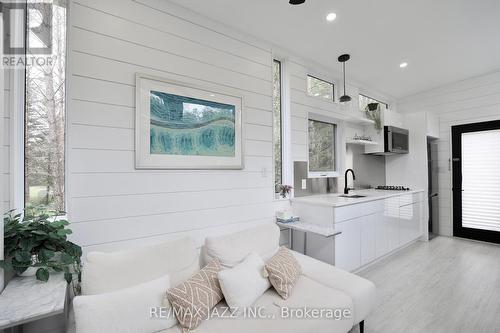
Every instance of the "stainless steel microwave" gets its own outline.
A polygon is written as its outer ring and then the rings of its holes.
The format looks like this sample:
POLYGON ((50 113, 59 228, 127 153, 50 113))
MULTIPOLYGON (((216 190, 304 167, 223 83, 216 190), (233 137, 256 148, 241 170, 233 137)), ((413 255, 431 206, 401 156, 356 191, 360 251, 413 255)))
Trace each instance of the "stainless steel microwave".
POLYGON ((399 128, 391 126, 384 126, 384 153, 389 154, 407 154, 409 151, 409 131, 406 129, 399 128))

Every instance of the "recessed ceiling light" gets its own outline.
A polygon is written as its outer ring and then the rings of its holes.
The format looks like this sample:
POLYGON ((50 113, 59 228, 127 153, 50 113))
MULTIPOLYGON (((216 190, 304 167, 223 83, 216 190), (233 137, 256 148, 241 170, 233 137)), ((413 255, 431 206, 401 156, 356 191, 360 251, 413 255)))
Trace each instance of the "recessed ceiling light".
POLYGON ((337 16, 336 13, 332 13, 334 12, 330 13, 326 16, 327 21, 333 21, 335 20, 337 16))
POLYGON ((406 68, 408 65, 408 63, 404 62, 400 64, 399 67, 402 68, 406 68))

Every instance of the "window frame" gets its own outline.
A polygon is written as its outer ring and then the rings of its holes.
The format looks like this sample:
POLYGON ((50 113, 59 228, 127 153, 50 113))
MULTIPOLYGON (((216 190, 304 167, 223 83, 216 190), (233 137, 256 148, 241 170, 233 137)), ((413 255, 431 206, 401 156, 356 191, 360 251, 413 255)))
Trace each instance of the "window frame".
MULTIPOLYGON (((358 100, 358 106, 359 104, 359 97, 363 97, 369 99, 378 103, 382 106, 385 106, 388 111, 389 107, 389 104, 387 103, 374 98, 362 93, 359 93, 358 100)), ((366 111, 361 109, 359 106, 360 111, 366 111)))
POLYGON ((335 178, 340 177, 341 173, 341 167, 343 158, 342 145, 342 139, 344 136, 344 122, 338 119, 325 116, 313 113, 308 113, 307 122, 308 126, 307 135, 307 162, 308 178, 335 178), (334 138, 334 170, 321 172, 317 171, 311 171, 309 167, 309 147, 310 143, 309 134, 309 120, 335 125, 334 138))
POLYGON ((320 78, 317 76, 310 74, 306 74, 306 95, 313 98, 324 101, 329 102, 335 103, 336 101, 336 95, 335 90, 336 86, 334 81, 331 82, 327 80, 320 78), (321 96, 315 96, 310 94, 309 91, 309 78, 311 78, 328 84, 332 86, 332 98, 330 99, 325 98, 321 96))
MULTIPOLYGON (((25 194, 26 189, 25 172, 25 133, 26 119, 25 115, 26 109, 26 68, 19 69, 8 69, 9 73, 10 101, 9 105, 11 110, 10 125, 11 129, 10 134, 10 186, 10 209, 14 209, 22 212, 26 205, 25 194)), ((65 159, 64 168, 64 214, 57 218, 67 219, 69 214, 70 202, 69 187, 70 189, 69 176, 69 134, 68 130, 70 122, 68 111, 71 100, 69 94, 69 78, 71 77, 70 50, 68 42, 70 37, 70 13, 71 1, 66 1, 66 16, 65 37, 66 41, 65 60, 65 120, 64 129, 65 133, 64 155, 65 159)), ((27 21, 26 15, 23 22, 15 21, 12 34, 23 34, 26 49, 27 37, 27 31, 26 27, 27 21)), ((23 58, 26 59, 26 50, 23 58)))
POLYGON ((283 184, 283 180, 284 160, 284 141, 284 124, 283 109, 284 111, 283 102, 283 62, 277 58, 273 57, 272 75, 273 79, 273 111, 272 109, 273 128, 273 175, 274 193, 280 193, 277 189, 277 184, 283 184), (280 177, 279 183, 276 177, 276 160, 275 156, 276 152, 275 148, 274 125, 274 96, 274 64, 278 64, 279 71, 280 89, 280 97, 279 95, 280 103, 280 160, 281 164, 280 177))

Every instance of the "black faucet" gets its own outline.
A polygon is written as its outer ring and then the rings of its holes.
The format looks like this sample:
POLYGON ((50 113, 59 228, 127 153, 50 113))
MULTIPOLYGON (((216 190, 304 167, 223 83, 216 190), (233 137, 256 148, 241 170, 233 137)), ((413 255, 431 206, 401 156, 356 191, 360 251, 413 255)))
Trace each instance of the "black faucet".
POLYGON ((346 195, 348 194, 350 189, 348 188, 347 183, 347 176, 349 172, 351 172, 353 177, 353 183, 355 179, 355 175, 353 170, 351 169, 347 169, 345 172, 345 181, 344 194, 346 195))

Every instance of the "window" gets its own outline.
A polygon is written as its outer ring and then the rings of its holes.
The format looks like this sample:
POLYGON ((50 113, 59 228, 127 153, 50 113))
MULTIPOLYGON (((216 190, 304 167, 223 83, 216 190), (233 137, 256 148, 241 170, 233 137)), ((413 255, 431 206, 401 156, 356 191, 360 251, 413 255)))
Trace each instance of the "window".
POLYGON ((309 96, 311 96, 331 101, 334 102, 334 85, 331 83, 317 78, 309 75, 307 77, 307 92, 309 96))
POLYGON ((359 106, 361 111, 365 111, 368 104, 375 103, 376 103, 380 104, 381 110, 390 108, 389 107, 388 104, 369 97, 361 94, 359 94, 359 106))
MULTIPOLYGON (((65 106, 66 28, 66 8, 65 1, 53 1, 51 6, 28 10, 26 17, 26 58, 38 56, 32 50, 40 44, 38 36, 27 27, 40 25, 44 18, 51 17, 50 24, 52 44, 51 57, 52 61, 47 61, 41 64, 36 62, 26 67, 25 72, 24 163, 24 191, 25 205, 44 205, 51 209, 63 211, 65 207, 64 196, 65 162, 65 106), (44 14, 43 10, 52 11, 44 14)), ((29 0, 28 5, 36 1, 29 0)))
POLYGON ((318 173, 319 176, 331 176, 336 170, 336 131, 337 129, 335 124, 311 119, 308 120, 308 134, 309 156, 309 173, 318 173))
POLYGON ((281 62, 275 59, 273 62, 273 140, 274 162, 274 173, 275 191, 278 191, 278 185, 282 184, 282 77, 281 62))

